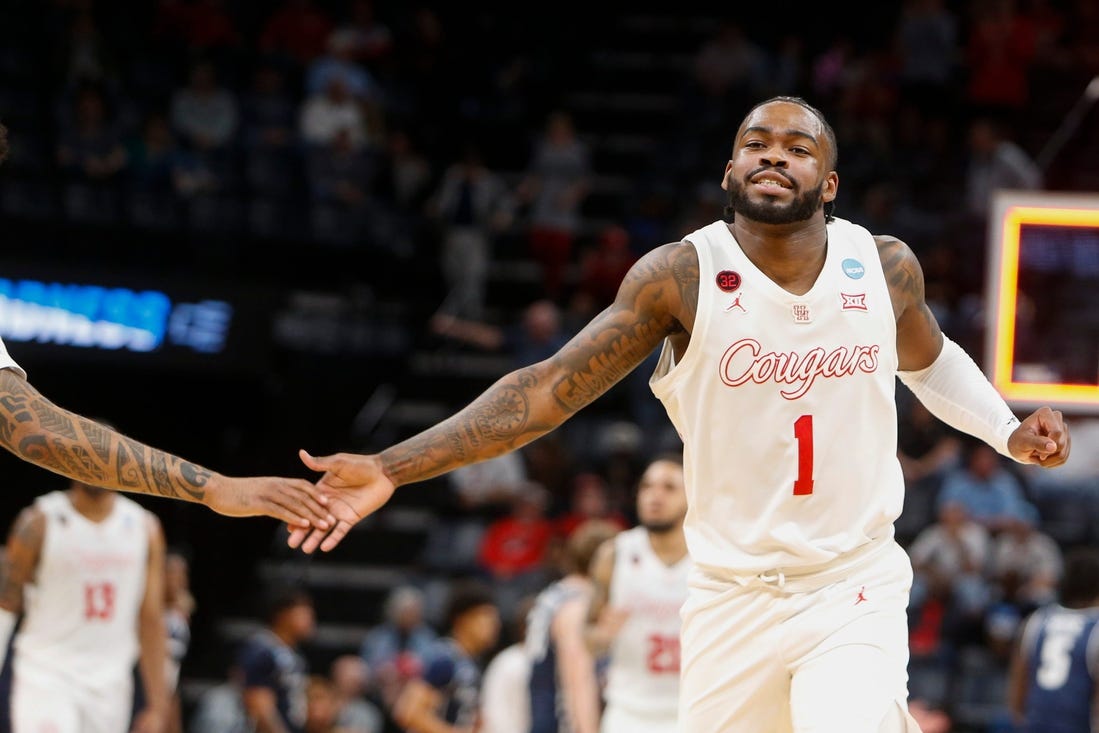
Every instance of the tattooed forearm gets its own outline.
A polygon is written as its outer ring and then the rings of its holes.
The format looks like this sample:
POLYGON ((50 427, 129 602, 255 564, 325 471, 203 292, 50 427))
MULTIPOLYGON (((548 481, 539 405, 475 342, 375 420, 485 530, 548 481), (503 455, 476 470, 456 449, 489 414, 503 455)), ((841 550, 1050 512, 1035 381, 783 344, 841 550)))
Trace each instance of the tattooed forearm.
POLYGON ((92 421, 58 407, 47 400, 10 369, 0 370, 0 445, 28 461, 78 481, 110 488, 201 502, 205 496, 205 487, 211 476, 208 470, 172 455, 146 446, 92 421))
POLYGON ((397 485, 429 478, 465 464, 485 460, 518 448, 550 431, 605 392, 642 362, 666 336, 683 331, 685 319, 692 324, 698 289, 698 263, 692 246, 679 244, 656 249, 640 260, 625 278, 615 303, 592 321, 552 358, 506 375, 457 415, 380 454, 384 471, 397 485))

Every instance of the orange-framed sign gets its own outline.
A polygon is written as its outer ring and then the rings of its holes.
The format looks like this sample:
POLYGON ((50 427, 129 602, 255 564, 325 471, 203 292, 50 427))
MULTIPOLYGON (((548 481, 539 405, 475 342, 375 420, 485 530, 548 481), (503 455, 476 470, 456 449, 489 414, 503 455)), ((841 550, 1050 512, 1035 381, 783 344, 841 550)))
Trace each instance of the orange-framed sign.
POLYGON ((985 372, 1012 407, 1029 408, 1046 405, 1074 412, 1099 412, 1099 195, 1006 191, 994 196, 989 229, 989 270, 986 287, 987 323, 985 372))

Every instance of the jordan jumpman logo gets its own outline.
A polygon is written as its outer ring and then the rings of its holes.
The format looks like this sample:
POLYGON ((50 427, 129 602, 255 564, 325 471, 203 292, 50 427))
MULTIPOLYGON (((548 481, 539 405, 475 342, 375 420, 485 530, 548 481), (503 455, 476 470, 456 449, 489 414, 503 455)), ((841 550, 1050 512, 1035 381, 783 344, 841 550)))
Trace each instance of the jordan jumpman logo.
POLYGON ((746 312, 746 310, 741 303, 741 298, 744 292, 740 292, 736 297, 734 301, 728 306, 725 309, 726 313, 734 308, 739 308, 742 312, 746 312))
POLYGON ((862 586, 858 594, 856 601, 854 605, 859 605, 860 603, 868 601, 864 594, 865 590, 865 586, 862 586))

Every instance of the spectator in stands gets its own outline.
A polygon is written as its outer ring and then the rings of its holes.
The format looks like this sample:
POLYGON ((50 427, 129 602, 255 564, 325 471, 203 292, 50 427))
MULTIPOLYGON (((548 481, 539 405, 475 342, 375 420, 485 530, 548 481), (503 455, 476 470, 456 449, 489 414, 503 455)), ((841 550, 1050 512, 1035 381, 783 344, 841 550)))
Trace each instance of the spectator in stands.
POLYGON ((898 456, 908 490, 929 491, 933 492, 938 490, 946 473, 957 465, 961 454, 961 441, 957 434, 931 414, 919 400, 912 398, 908 400, 908 410, 899 423, 898 442, 898 456))
POLYGON ((369 159, 364 151, 355 146, 351 130, 345 128, 337 131, 327 146, 314 149, 309 153, 307 173, 313 200, 336 205, 351 211, 362 210, 367 202, 369 185, 373 168, 369 159))
POLYGON ((96 23, 91 6, 75 10, 66 37, 58 44, 61 55, 62 76, 70 83, 89 82, 103 83, 116 81, 117 77, 117 59, 112 51, 111 44, 104 37, 96 23))
POLYGON ((447 479, 461 506, 467 509, 475 509, 507 502, 515 498, 529 487, 526 470, 521 452, 517 451, 504 454, 492 459, 460 468, 447 474, 447 479))
POLYGON ((179 160, 178 150, 167 119, 161 114, 153 113, 146 119, 141 135, 129 145, 127 156, 129 163, 129 176, 135 190, 150 193, 168 193, 173 190, 175 174, 179 160))
POLYGON ((591 316, 599 312, 614 301, 621 282, 637 258, 631 251, 629 234, 624 228, 617 226, 609 226, 599 234, 595 247, 582 257, 580 264, 580 275, 577 291, 578 295, 591 303, 591 316))
POLYGON ((57 159, 61 168, 75 180, 103 184, 113 182, 125 167, 127 162, 126 154, 114 125, 108 117, 107 103, 100 88, 90 83, 80 86, 74 97, 72 116, 66 120, 61 130, 61 137, 57 152, 57 159))
POLYGON ((172 125, 183 140, 193 151, 204 153, 223 152, 232 142, 237 129, 239 119, 237 101, 232 93, 218 84, 217 72, 212 63, 201 61, 191 67, 188 86, 175 92, 172 98, 171 109, 172 125))
POLYGON ((393 35, 388 26, 377 20, 373 0, 350 0, 348 13, 349 17, 347 22, 339 27, 341 31, 350 31, 353 39, 353 58, 360 62, 375 63, 383 60, 392 53, 394 45, 393 35))
POLYGON ((259 46, 262 51, 279 55, 299 64, 307 64, 322 53, 332 29, 331 19, 311 0, 285 0, 281 7, 270 17, 265 25, 259 40, 259 46))
POLYGON ((430 651, 437 635, 424 621, 424 597, 421 591, 411 586, 401 586, 392 591, 385 604, 385 621, 368 632, 361 647, 360 654, 369 669, 373 672, 378 694, 386 707, 391 707, 408 679, 421 675, 425 655, 430 651))
POLYGON ((313 147, 321 147, 331 144, 340 131, 345 130, 349 132, 352 148, 361 149, 370 142, 365 118, 360 104, 354 99, 344 77, 333 74, 322 91, 309 97, 302 107, 300 115, 300 129, 302 137, 306 144, 313 147))
POLYGON ((977 108, 988 111, 1011 112, 1021 110, 1029 98, 1028 76, 1035 49, 1035 34, 1029 20, 1016 11, 1012 0, 983 0, 974 6, 974 19, 971 25, 966 51, 970 68, 967 96, 969 102, 977 108))
POLYGON ((529 305, 524 311, 518 328, 505 329, 473 321, 468 321, 439 313, 431 320, 431 328, 437 334, 462 341, 492 351, 506 351, 517 364, 534 363, 550 357, 567 341, 567 335, 562 331, 560 310, 551 300, 539 300, 529 305))
POLYGON ((190 722, 189 733, 252 733, 254 729, 244 705, 243 696, 244 672, 235 665, 229 669, 227 680, 221 684, 209 688, 200 695, 190 722))
POLYGON ((991 447, 970 440, 962 467, 950 471, 944 479, 938 502, 940 507, 953 502, 961 503, 970 518, 992 531, 998 531, 1008 525, 1012 520, 1022 517, 1030 509, 1018 479, 1003 467, 999 456, 991 447))
POLYGON ((722 112, 743 106, 760 78, 766 61, 762 52, 744 33, 740 26, 732 22, 725 22, 715 36, 702 45, 693 61, 693 81, 713 101, 711 105, 722 112))
POLYGON ((239 46, 241 39, 232 16, 227 10, 225 0, 198 0, 189 5, 185 24, 182 30, 187 44, 190 48, 198 50, 209 50, 224 49, 239 46))
POLYGON ((309 677, 306 690, 307 707, 306 714, 306 721, 303 727, 304 733, 343 733, 336 728, 338 708, 337 698, 331 681, 323 677, 314 675, 309 677))
POLYGON ((520 600, 512 615, 510 637, 515 642, 496 654, 487 666, 483 677, 480 715, 481 723, 480 733, 512 733, 530 730, 530 701, 529 696, 530 660, 525 648, 527 617, 533 605, 534 598, 529 596, 520 600))
POLYGON ((434 733, 443 729, 459 733, 474 733, 478 721, 481 675, 477 659, 496 644, 500 629, 500 616, 488 588, 466 581, 453 586, 446 616, 447 637, 440 639, 426 658, 423 679, 412 679, 402 692, 394 708, 394 719, 410 733, 434 733))
POLYGON ((589 520, 602 520, 621 530, 628 528, 628 523, 623 515, 613 505, 608 494, 606 483, 602 477, 594 473, 580 473, 573 478, 569 510, 557 518, 556 525, 557 534, 564 539, 570 537, 577 528, 589 520))
POLYGON ((379 710, 364 698, 369 685, 370 670, 360 656, 353 655, 343 655, 333 661, 330 674, 337 712, 335 726, 337 733, 381 733, 384 726, 384 718, 379 710))
POLYGON ((433 175, 432 164, 419 149, 409 132, 400 128, 388 133, 386 151, 381 163, 381 167, 374 193, 382 200, 409 214, 418 215, 421 207, 430 195, 430 188, 433 175))
POLYGON ((461 318, 480 320, 483 315, 492 237, 510 223, 510 198, 504 181, 485 166, 478 150, 469 145, 460 161, 448 168, 430 206, 431 213, 441 221, 444 230, 442 246, 442 267, 448 290, 443 309, 447 313, 461 318))
POLYGON ((908 549, 915 573, 911 595, 910 606, 913 617, 919 621, 912 626, 931 635, 928 639, 918 639, 916 652, 926 651, 943 632, 955 634, 960 625, 978 623, 990 599, 989 588, 984 576, 990 555, 990 542, 987 530, 969 518, 963 505, 954 500, 941 505, 938 522, 923 530, 908 549), (926 625, 934 618, 942 619, 936 636, 926 625))
POLYGON ((529 164, 526 177, 519 186, 519 197, 531 204, 530 221, 530 252, 543 268, 543 284, 546 295, 552 298, 558 297, 564 284, 565 270, 571 257, 573 241, 580 224, 581 206, 589 188, 590 166, 588 149, 578 138, 571 117, 559 110, 549 117, 544 135, 538 142, 529 164))
POLYGON ((959 62, 958 20, 942 0, 906 0, 897 29, 897 47, 900 58, 902 87, 905 98, 915 105, 920 106, 943 102, 959 62))
POLYGON ((1007 138, 1000 123, 988 118, 981 118, 973 121, 968 132, 971 156, 966 178, 966 198, 969 214, 982 221, 987 218, 994 191, 1005 189, 1039 189, 1042 184, 1042 173, 1027 153, 1019 146, 1007 138))
POLYGON ((303 733, 308 706, 307 693, 308 667, 299 646, 314 634, 315 618, 312 600, 304 591, 289 589, 278 591, 270 602, 265 627, 246 642, 238 656, 238 663, 244 674, 243 695, 245 708, 258 733, 303 733))
POLYGON ((1026 511, 1008 521, 996 539, 992 555, 991 577, 998 585, 1001 599, 1017 606, 1022 617, 1040 606, 1055 600, 1056 590, 1062 574, 1063 562, 1061 549, 1053 539, 1037 528, 1038 513, 1029 505, 1026 511))
POLYGON ((254 72, 251 90, 244 97, 242 103, 242 125, 245 144, 251 148, 285 149, 295 141, 297 107, 286 91, 283 73, 275 65, 263 64, 254 72))
POLYGON ((322 93, 327 87, 330 80, 335 77, 341 78, 351 95, 360 102, 377 101, 380 93, 377 83, 367 70, 355 61, 357 38, 354 31, 341 29, 331 32, 326 43, 327 53, 313 61, 306 74, 305 90, 308 95, 316 95, 322 93))
POLYGON ((532 592, 544 584, 543 562, 554 531, 553 525, 546 517, 549 501, 548 493, 540 487, 530 487, 512 500, 512 513, 491 523, 483 536, 479 556, 480 565, 491 576, 495 587, 506 585, 532 592))

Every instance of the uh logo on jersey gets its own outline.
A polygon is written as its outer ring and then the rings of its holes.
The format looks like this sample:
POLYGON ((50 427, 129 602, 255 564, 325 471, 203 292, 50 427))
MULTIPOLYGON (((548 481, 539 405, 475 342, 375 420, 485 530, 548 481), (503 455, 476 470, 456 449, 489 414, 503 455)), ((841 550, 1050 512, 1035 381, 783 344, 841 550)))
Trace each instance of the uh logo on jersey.
POLYGON ((757 339, 745 338, 734 342, 724 353, 719 364, 719 375, 722 382, 730 387, 737 387, 750 382, 764 384, 772 381, 780 385, 789 385, 790 389, 783 389, 780 393, 785 399, 795 400, 805 395, 817 379, 850 376, 857 372, 872 373, 878 369, 879 345, 840 346, 830 351, 818 346, 804 353, 796 351, 783 352, 765 351, 757 339))

